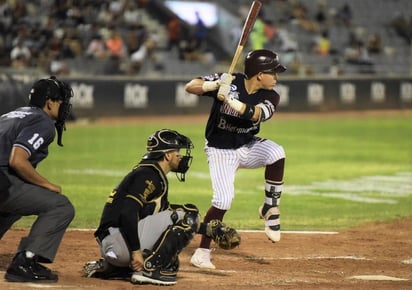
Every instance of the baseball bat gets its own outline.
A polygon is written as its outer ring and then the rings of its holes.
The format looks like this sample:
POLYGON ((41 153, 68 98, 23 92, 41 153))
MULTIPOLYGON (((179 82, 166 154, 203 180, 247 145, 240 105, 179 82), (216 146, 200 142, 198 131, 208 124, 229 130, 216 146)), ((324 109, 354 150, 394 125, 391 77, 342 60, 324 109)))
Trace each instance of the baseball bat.
POLYGON ((239 42, 232 60, 232 62, 228 72, 230 74, 232 74, 245 45, 259 13, 260 9, 262 5, 260 1, 254 1, 251 6, 248 15, 244 24, 239 42))

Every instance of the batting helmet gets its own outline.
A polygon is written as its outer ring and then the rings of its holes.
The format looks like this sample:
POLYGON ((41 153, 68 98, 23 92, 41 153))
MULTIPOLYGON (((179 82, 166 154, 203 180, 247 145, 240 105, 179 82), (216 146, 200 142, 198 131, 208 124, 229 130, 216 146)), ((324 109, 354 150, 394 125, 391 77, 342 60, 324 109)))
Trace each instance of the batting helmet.
POLYGON ((283 73, 287 68, 279 63, 279 58, 277 54, 269 50, 263 49, 255 50, 248 53, 245 59, 244 65, 245 67, 244 73, 249 79, 260 72, 269 73, 283 73))
POLYGON ((181 134, 176 131, 168 129, 163 129, 157 131, 150 136, 147 141, 147 153, 143 157, 143 159, 148 160, 159 160, 163 157, 166 152, 174 150, 182 149, 186 149, 186 154, 182 158, 177 169, 173 171, 181 174, 178 178, 181 182, 185 180, 185 174, 189 168, 192 158, 190 154, 191 149, 194 147, 192 141, 187 137, 181 134))

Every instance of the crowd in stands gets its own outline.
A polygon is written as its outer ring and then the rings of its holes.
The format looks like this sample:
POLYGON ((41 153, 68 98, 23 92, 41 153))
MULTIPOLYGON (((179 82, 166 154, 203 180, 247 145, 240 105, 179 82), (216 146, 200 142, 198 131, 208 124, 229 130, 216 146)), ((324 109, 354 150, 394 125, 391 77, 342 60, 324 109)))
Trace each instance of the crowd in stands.
MULTIPOLYGON (((134 75, 138 74, 143 64, 150 61, 155 69, 161 69, 162 65, 157 52, 160 48, 160 39, 155 31, 150 31, 142 21, 141 16, 142 11, 150 4, 150 0, 103 0, 99 1, 87 0, 0 0, 0 66, 17 69, 24 68, 40 68, 45 72, 56 75, 67 75, 71 73, 70 60, 77 59, 95 60, 101 64, 101 74, 123 74, 134 75)), ((179 53, 177 57, 189 60, 197 60, 201 58, 200 49, 204 44, 206 29, 200 17, 190 36, 183 35, 180 19, 175 17, 168 27, 170 35, 169 50, 176 46, 179 53)))
MULTIPOLYGON (((303 52, 332 59, 331 74, 341 74, 345 71, 339 67, 343 63, 370 67, 367 72, 373 72, 374 56, 383 54, 385 45, 379 31, 369 31, 364 27, 358 25, 354 19, 354 13, 350 0, 338 7, 329 6, 328 0, 317 0, 310 10, 305 4, 308 1, 288 0, 275 0, 278 4, 277 8, 282 8, 282 17, 274 22, 270 11, 262 11, 253 30, 251 40, 253 49, 262 48, 273 49, 281 53, 290 73, 297 74, 309 74, 314 73, 309 64, 304 63, 303 52), (346 37, 343 42, 335 43, 330 36, 330 31, 336 28, 342 28, 346 33, 340 37, 346 37), (296 27, 300 34, 310 35, 311 39, 309 44, 302 41, 291 27, 296 27), (270 34, 263 33, 270 30, 270 34), (259 34, 260 38, 253 35, 259 34), (262 22, 264 27, 260 28, 262 22)), ((386 23, 410 45, 412 37, 412 14, 409 20, 401 13, 391 23, 389 18, 386 23)), ((246 4, 239 9, 239 16, 247 8, 246 4)))
MULTIPOLYGON (((161 40, 155 30, 151 31, 142 23, 141 12, 150 4, 151 0, 103 0, 99 1, 87 0, 0 0, 0 66, 17 69, 24 68, 42 68, 45 72, 56 75, 67 75, 71 73, 70 60, 80 58, 97 61, 102 64, 101 74, 116 74, 137 75, 145 63, 152 62, 154 69, 162 70, 162 60, 158 53, 160 49, 175 51, 176 58, 186 61, 208 62, 213 56, 208 55, 205 43, 207 30, 201 18, 189 34, 183 32, 182 23, 178 17, 172 17, 165 27, 168 34, 165 47, 161 47, 161 40)), ((286 14, 283 19, 274 19, 262 9, 250 35, 249 44, 251 49, 267 48, 275 50, 283 54, 284 60, 289 68, 288 73, 299 73, 305 65, 300 52, 304 50, 316 55, 334 58, 334 64, 338 65, 341 60, 354 64, 374 64, 371 55, 383 53, 384 42, 378 32, 371 33, 357 26, 354 19, 350 0, 341 7, 328 7, 328 0, 317 0, 317 11, 310 11, 303 1, 293 0, 272 0, 283 3, 286 14), (344 47, 337 47, 330 37, 330 29, 337 26, 351 31, 344 47), (313 39, 308 47, 303 47, 295 35, 289 31, 291 25, 310 35, 313 39)), ((410 45, 412 37, 412 16, 400 14, 389 23, 393 30, 410 45)), ((238 15, 245 20, 250 3, 245 3, 239 6, 238 15)), ((271 0, 263 0, 263 4, 269 6, 271 0)), ((313 72, 307 65, 305 74, 313 72)))

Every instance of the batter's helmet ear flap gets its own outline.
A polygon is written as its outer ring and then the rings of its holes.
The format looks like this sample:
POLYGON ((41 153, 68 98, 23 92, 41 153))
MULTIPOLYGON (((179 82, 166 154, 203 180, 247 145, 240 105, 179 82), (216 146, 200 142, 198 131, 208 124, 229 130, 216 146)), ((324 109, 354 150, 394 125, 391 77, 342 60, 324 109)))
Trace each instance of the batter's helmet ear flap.
POLYGON ((255 50, 248 53, 245 59, 244 64, 244 72, 248 80, 260 72, 267 73, 281 73, 285 71, 286 67, 280 64, 278 55, 274 52, 265 49, 255 50))

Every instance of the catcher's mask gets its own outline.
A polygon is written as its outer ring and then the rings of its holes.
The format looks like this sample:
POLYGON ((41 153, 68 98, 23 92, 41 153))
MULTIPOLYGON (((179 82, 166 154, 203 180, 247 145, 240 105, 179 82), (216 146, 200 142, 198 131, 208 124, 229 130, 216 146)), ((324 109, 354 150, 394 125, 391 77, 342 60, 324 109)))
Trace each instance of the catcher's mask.
POLYGON ((47 79, 41 79, 34 83, 30 92, 29 99, 29 105, 31 106, 43 108, 48 98, 55 101, 61 101, 58 116, 56 120, 55 125, 58 137, 57 142, 59 146, 63 146, 62 141, 62 135, 64 130, 66 130, 65 121, 70 114, 72 106, 70 102, 70 98, 73 97, 73 92, 71 87, 66 83, 57 79, 54 75, 47 79))
POLYGON ((191 151, 194 147, 192 142, 189 138, 185 136, 180 134, 176 131, 168 129, 163 129, 157 131, 150 136, 147 141, 147 153, 143 157, 144 160, 155 160, 157 161, 163 158, 164 154, 167 152, 178 149, 186 149, 186 153, 182 157, 181 161, 179 163, 178 168, 171 171, 176 172, 177 178, 181 181, 185 181, 185 174, 188 170, 190 166, 193 157, 190 155, 191 151))

